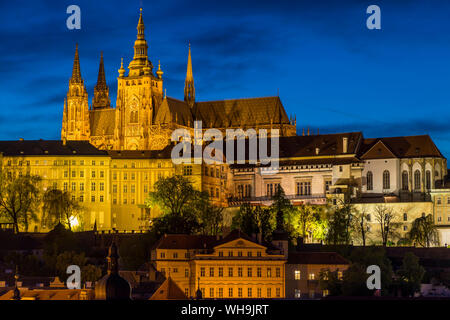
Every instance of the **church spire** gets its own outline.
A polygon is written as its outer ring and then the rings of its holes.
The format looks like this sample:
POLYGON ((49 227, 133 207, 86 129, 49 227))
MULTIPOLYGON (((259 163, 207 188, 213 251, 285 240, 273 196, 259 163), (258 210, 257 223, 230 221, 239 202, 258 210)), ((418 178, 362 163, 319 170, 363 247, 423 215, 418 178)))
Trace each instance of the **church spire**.
POLYGON ((81 77, 80 63, 79 58, 78 48, 78 44, 76 44, 75 56, 74 59, 72 75, 70 82, 71 84, 76 83, 83 83, 83 81, 81 77))
POLYGON ((101 52, 99 70, 97 83, 94 89, 93 109, 108 108, 110 107, 109 90, 108 86, 107 85, 105 76, 103 56, 103 52, 101 52))
POLYGON ((193 106, 195 102, 195 91, 193 75, 192 67, 190 43, 189 42, 188 60, 187 65, 187 69, 185 82, 184 95, 184 101, 187 102, 190 107, 194 107, 193 106))
POLYGON ((149 68, 149 74, 151 74, 153 67, 152 63, 148 60, 148 45, 145 39, 145 26, 143 20, 142 11, 141 7, 139 19, 137 27, 137 38, 134 45, 134 55, 133 59, 130 63, 128 68, 130 69, 130 75, 140 75, 144 72, 144 68, 149 68))

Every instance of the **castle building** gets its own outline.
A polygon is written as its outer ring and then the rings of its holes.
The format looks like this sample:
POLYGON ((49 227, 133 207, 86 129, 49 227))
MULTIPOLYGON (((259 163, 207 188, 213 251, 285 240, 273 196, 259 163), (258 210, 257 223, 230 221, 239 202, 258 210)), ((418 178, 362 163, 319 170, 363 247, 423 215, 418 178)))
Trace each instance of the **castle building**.
POLYGON ((295 121, 288 118, 279 97, 258 98, 200 102, 196 100, 190 45, 189 46, 187 68, 184 92, 184 101, 169 97, 164 94, 163 75, 160 64, 155 72, 148 53, 149 47, 145 37, 145 27, 141 8, 137 29, 137 38, 134 45, 134 56, 128 67, 128 75, 123 65, 123 59, 119 71, 116 108, 110 104, 109 91, 106 83, 103 59, 101 54, 98 78, 94 91, 94 96, 91 106, 89 106, 88 95, 81 73, 79 53, 76 47, 72 73, 66 98, 64 102, 64 108, 61 135, 61 140, 84 140, 103 150, 161 150, 169 144, 173 130, 183 128, 193 132, 195 121, 202 121, 202 129, 217 128, 223 132, 227 129, 238 128, 245 129, 279 129, 282 136, 291 136, 296 134, 295 121))

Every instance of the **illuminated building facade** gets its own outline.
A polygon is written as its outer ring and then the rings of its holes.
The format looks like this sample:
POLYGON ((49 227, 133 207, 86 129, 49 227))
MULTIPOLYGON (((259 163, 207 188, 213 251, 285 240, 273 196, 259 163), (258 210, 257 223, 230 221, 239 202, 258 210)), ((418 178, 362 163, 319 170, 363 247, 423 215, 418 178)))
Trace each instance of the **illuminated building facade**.
POLYGON ((194 297, 199 287, 203 298, 209 299, 218 298, 285 298, 285 265, 287 257, 282 249, 271 244, 261 244, 236 230, 223 237, 192 235, 164 235, 153 248, 151 252, 151 262, 155 265, 156 269, 172 279, 187 297, 194 297))

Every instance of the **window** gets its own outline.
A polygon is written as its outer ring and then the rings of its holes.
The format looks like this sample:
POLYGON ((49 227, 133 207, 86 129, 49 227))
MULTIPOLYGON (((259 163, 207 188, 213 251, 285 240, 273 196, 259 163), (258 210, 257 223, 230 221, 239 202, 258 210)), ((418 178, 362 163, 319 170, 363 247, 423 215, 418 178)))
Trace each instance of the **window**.
POLYGON ((338 271, 337 276, 338 274, 338 279, 341 280, 343 279, 343 272, 342 271, 338 271))
POLYGON ((402 190, 408 190, 409 188, 408 177, 408 173, 407 171, 403 171, 402 174, 402 190))
POLYGON ((252 275, 252 268, 249 267, 248 270, 248 277, 250 277, 251 279, 252 275))
POLYGON ((135 180, 135 173, 131 173, 131 180, 135 180))
POLYGON ((185 269, 185 277, 188 278, 189 276, 189 269, 185 269))
POLYGON ((429 190, 431 189, 431 173, 428 169, 426 172, 426 189, 429 190))
POLYGON ((280 268, 276 268, 276 277, 281 277, 281 269, 280 268))
POLYGON ((211 267, 209 269, 209 275, 210 277, 214 277, 214 269, 215 268, 211 267))
POLYGON ((104 202, 104 196, 102 195, 100 195, 99 200, 100 198, 100 202, 104 202))
POLYGON ((439 198, 441 197, 437 198, 437 204, 441 204, 441 198, 439 198))
POLYGON ((407 221, 408 220, 407 213, 404 213, 403 216, 403 221, 407 221))
POLYGON ((184 292, 187 298, 188 296, 189 298, 189 289, 187 288, 185 288, 184 292))
POLYGON ((127 185, 124 185, 123 188, 123 193, 127 193, 128 187, 127 189, 127 185))
POLYGON ((91 198, 91 202, 95 202, 95 195, 92 195, 91 198))
POLYGON ((261 298, 262 294, 261 296, 261 288, 257 288, 257 298, 261 298))
POLYGON ((218 290, 218 294, 219 298, 222 298, 223 296, 223 288, 219 288, 218 290))
POLYGON ((228 251, 228 255, 229 257, 233 257, 233 252, 232 251, 228 251))
POLYGON ((243 275, 243 268, 242 267, 238 267, 238 277, 242 277, 243 275))
POLYGON ((192 174, 192 166, 184 166, 183 169, 183 175, 186 176, 191 176, 192 174))
POLYGON ((242 251, 238 251, 238 257, 242 257, 242 251))
POLYGON ((91 184, 91 191, 95 191, 96 189, 96 184, 97 183, 93 182, 91 184))
POLYGON ((76 191, 76 183, 74 182, 72 182, 72 189, 71 187, 72 191, 76 191))
POLYGON ((261 277, 262 275, 262 271, 261 267, 258 267, 257 270, 257 277, 261 277))
POLYGON ((68 183, 66 182, 64 182, 63 186, 63 190, 66 191, 68 191, 68 183))
POLYGON ((212 286, 210 289, 210 297, 213 298, 214 296, 214 289, 212 286))
POLYGON ((280 288, 276 288, 276 297, 279 298, 281 297, 281 292, 280 288))
POLYGON ((131 186, 131 193, 135 193, 135 186, 133 183, 131 186))
POLYGON ((219 257, 223 257, 223 251, 219 251, 219 257))
POLYGON ((104 178, 104 171, 100 171, 100 178, 104 178))
POLYGON ((178 253, 176 252, 174 253, 173 254, 173 258, 176 259, 178 258, 178 253))
POLYGON ((231 268, 228 268, 228 275, 229 277, 233 277, 233 268, 229 267, 231 268))
POLYGON ((367 190, 373 190, 373 175, 371 171, 368 171, 366 176, 367 184, 367 190))
POLYGON ((72 171, 72 177, 76 177, 76 171, 72 171))
POLYGON ((298 299, 301 298, 301 290, 299 289, 294 289, 294 297, 298 299))
POLYGON ((148 186, 149 185, 145 184, 143 189, 144 191, 144 193, 148 193, 148 186))
POLYGON ((390 174, 388 170, 385 170, 383 173, 383 189, 385 190, 390 189, 390 174))
POLYGON ((242 288, 238 288, 238 297, 241 298, 243 297, 242 288))
POLYGON ((421 174, 419 170, 416 170, 414 173, 414 189, 416 190, 420 190, 421 188, 421 183, 420 178, 421 180, 421 174))
POLYGON ((219 277, 223 277, 223 267, 219 267, 218 274, 219 277))
POLYGON ((68 176, 68 171, 64 171, 64 178, 67 178, 68 176))
POLYGON ((294 279, 296 280, 300 280, 301 278, 301 274, 300 270, 295 270, 294 273, 294 279))
POLYGON ((247 252, 247 257, 252 257, 252 252, 250 251, 247 252))
POLYGON ((94 178, 95 178, 96 174, 95 175, 95 171, 92 171, 91 173, 91 177, 94 178))
POLYGON ((127 180, 127 173, 124 173, 123 176, 123 180, 127 180))
POLYGON ((113 193, 117 193, 117 186, 115 183, 113 186, 113 193))
POLYGON ((228 291, 228 297, 233 297, 233 288, 229 288, 228 291))
POLYGON ((331 184, 332 186, 332 181, 330 180, 326 180, 325 183, 325 192, 329 191, 330 189, 331 184))
POLYGON ((82 181, 79 186, 79 190, 82 191, 84 191, 84 184, 82 181))
POLYGON ((311 182, 309 181, 305 182, 297 182, 297 186, 296 191, 297 191, 297 195, 311 195, 311 182))
POLYGON ((308 278, 310 280, 314 280, 315 278, 315 274, 313 273, 309 273, 308 278))
POLYGON ((85 196, 81 195, 79 197, 79 202, 83 202, 84 201, 84 197, 85 196))
POLYGON ((271 268, 268 268, 267 271, 267 277, 271 277, 272 276, 271 272, 271 268))
POLYGON ((269 183, 267 184, 266 185, 266 195, 269 196, 273 196, 276 192, 277 190, 280 185, 279 183, 269 183))
POLYGON ((408 229, 409 228, 405 225, 404 227, 403 225, 403 231, 407 231, 408 229))
POLYGON ((200 275, 201 277, 205 277, 205 267, 201 267, 200 270, 200 275))
POLYGON ((267 297, 270 298, 271 298, 271 288, 267 288, 267 297))
POLYGON ((250 299, 252 296, 252 288, 248 288, 248 293, 247 294, 250 299))
POLYGON ((102 181, 100 184, 100 191, 104 191, 104 184, 102 181))
POLYGON ((323 297, 325 297, 329 295, 329 290, 323 290, 323 297))

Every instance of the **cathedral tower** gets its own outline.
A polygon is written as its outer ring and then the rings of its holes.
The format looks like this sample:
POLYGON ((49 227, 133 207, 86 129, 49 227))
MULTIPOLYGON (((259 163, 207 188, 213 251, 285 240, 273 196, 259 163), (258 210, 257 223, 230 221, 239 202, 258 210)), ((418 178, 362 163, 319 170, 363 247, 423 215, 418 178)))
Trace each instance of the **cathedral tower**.
POLYGON ((153 124, 153 119, 156 111, 162 101, 163 88, 162 71, 159 69, 156 77, 153 73, 153 66, 148 57, 148 46, 144 32, 145 28, 141 8, 137 28, 137 38, 134 44, 134 56, 128 67, 129 72, 126 77, 123 65, 119 70, 117 101, 114 136, 115 144, 114 149, 137 150, 148 149, 151 137, 150 128, 153 124))
POLYGON ((92 105, 92 109, 96 110, 97 109, 101 109, 110 108, 111 104, 109 96, 109 89, 106 82, 105 75, 103 57, 103 51, 101 54, 99 69, 98 78, 97 83, 94 89, 94 97, 92 105))
POLYGON ((188 55, 187 70, 185 82, 184 93, 184 101, 192 108, 195 102, 195 91, 193 75, 192 66, 191 55, 190 42, 189 44, 189 50, 188 55))
POLYGON ((61 135, 62 140, 89 140, 90 134, 89 111, 88 96, 84 82, 81 76, 78 48, 78 44, 76 46, 72 75, 69 81, 69 89, 64 104, 63 121, 61 135))

